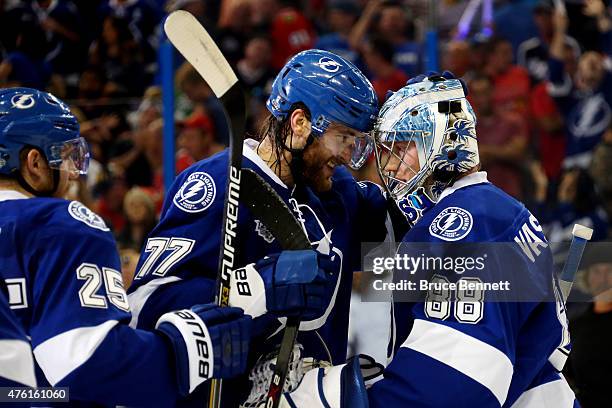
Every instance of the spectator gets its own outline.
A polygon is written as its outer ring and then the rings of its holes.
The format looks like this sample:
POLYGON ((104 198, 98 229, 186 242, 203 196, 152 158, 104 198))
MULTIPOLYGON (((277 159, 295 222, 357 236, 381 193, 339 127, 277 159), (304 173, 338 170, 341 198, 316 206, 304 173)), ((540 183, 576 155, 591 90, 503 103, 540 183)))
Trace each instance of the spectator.
POLYGON ((83 70, 78 81, 77 92, 77 100, 76 104, 83 113, 87 119, 92 119, 96 118, 104 113, 105 107, 100 103, 104 95, 106 84, 106 77, 103 70, 97 67, 91 66, 83 70))
POLYGON ((603 204, 609 219, 612 219, 612 132, 612 121, 610 121, 600 143, 595 147, 592 162, 589 171, 595 183, 597 190, 602 198, 603 204))
POLYGON ((236 70, 239 77, 251 93, 258 95, 263 95, 270 92, 267 90, 271 88, 271 83, 276 75, 276 72, 272 70, 271 65, 272 47, 270 39, 266 36, 261 35, 257 35, 248 40, 245 48, 244 57, 236 64, 236 70))
POLYGON ((410 27, 408 16, 405 10, 400 3, 394 1, 372 0, 367 3, 363 13, 353 28, 350 35, 350 43, 353 49, 361 49, 369 31, 373 34, 381 37, 390 42, 394 48, 394 55, 393 60, 394 64, 410 77, 419 74, 421 70, 421 53, 420 46, 411 40, 409 35, 410 27))
POLYGON ((272 66, 277 72, 281 69, 289 58, 301 51, 312 48, 316 40, 316 33, 312 23, 297 6, 298 1, 290 0, 251 0, 253 7, 255 24, 261 26, 268 26, 271 40, 273 45, 272 66))
POLYGON ((472 80, 470 84, 470 93, 469 97, 477 117, 476 133, 478 137, 479 154, 483 169, 487 171, 489 180, 509 194, 519 199, 523 197, 522 169, 528 144, 528 130, 526 122, 519 114, 496 106, 494 102, 494 92, 491 80, 485 76, 481 76, 472 80))
MULTIPOLYGON (((606 66, 604 58, 601 54, 591 51, 584 53, 578 62, 576 74, 572 76, 567 72, 563 62, 566 52, 564 43, 568 22, 567 16, 561 12, 556 12, 554 20, 555 30, 550 50, 549 68, 550 82, 549 90, 565 119, 565 131, 567 139, 567 151, 563 166, 587 168, 591 160, 593 147, 599 142, 604 131, 612 118, 612 70, 606 66)), ((603 35, 609 36, 612 43, 612 21, 602 5, 602 15, 598 17, 599 25, 603 35)))
POLYGON ((408 78, 405 73, 393 65, 393 58, 394 50, 392 45, 383 39, 378 37, 372 37, 367 42, 363 49, 363 56, 368 70, 371 74, 371 81, 378 98, 379 104, 384 102, 387 91, 396 91, 400 88, 405 85, 408 78))
POLYGON ((81 35, 83 31, 77 9, 72 1, 62 0, 37 0, 32 3, 32 8, 37 16, 40 25, 46 33, 49 47, 45 60, 51 64, 55 73, 62 75, 68 86, 72 88, 76 87, 80 71, 84 68, 87 49, 81 35))
POLYGON ((499 38, 493 38, 488 43, 486 52, 484 73, 492 79, 493 83, 493 101, 496 109, 510 111, 514 111, 522 115, 527 114, 527 109, 530 90, 530 82, 529 75, 526 69, 513 64, 513 53, 511 44, 509 41, 499 38))
POLYGON ((213 128, 210 119, 205 115, 201 113, 197 113, 183 122, 182 130, 180 132, 177 141, 178 152, 177 153, 177 171, 180 172, 184 170, 190 165, 196 162, 204 159, 223 150, 224 146, 216 142, 213 128))
POLYGON ((510 41, 512 45, 512 49, 516 50, 522 42, 536 35, 537 30, 532 17, 532 12, 533 4, 538 0, 515 0, 511 1, 506 1, 499 5, 495 3, 494 18, 495 31, 497 35, 510 41))
MULTIPOLYGON (((152 64, 156 61, 156 51, 158 41, 156 35, 156 30, 162 16, 160 9, 148 0, 105 0, 100 7, 99 14, 105 20, 109 17, 114 17, 125 21, 132 37, 143 52, 144 61, 148 64, 152 64)), ((145 67, 149 75, 154 71, 155 67, 153 64, 145 67)))
MULTIPOLYGON (((541 0, 534 9, 533 13, 535 22, 538 29, 538 36, 529 39, 520 44, 517 53, 517 58, 518 64, 526 68, 529 72, 533 84, 548 79, 548 67, 549 49, 553 36, 553 9, 552 0, 541 0)), ((580 55, 580 47, 576 40, 570 36, 566 35, 564 39, 565 46, 570 48, 576 58, 580 55)))
POLYGON ((354 1, 346 0, 331 0, 327 7, 327 27, 330 32, 319 37, 314 46, 314 48, 326 50, 341 56, 358 66, 362 63, 359 60, 359 53, 349 45, 349 35, 359 15, 359 9, 354 1))
POLYGON ((213 126, 216 131, 217 140, 224 145, 229 145, 229 130, 223 107, 206 83, 197 72, 189 63, 186 63, 177 70, 175 78, 178 86, 182 93, 178 98, 177 105, 182 105, 183 112, 180 113, 178 119, 183 119, 194 113, 201 112, 212 118, 213 126))
POLYGON ((222 0, 221 4, 221 8, 217 25, 216 36, 217 43, 228 61, 233 65, 241 58, 247 40, 252 30, 252 11, 253 7, 250 0, 222 0))
POLYGON ((16 46, 15 50, 9 52, 6 57, 0 64, 0 85, 5 86, 23 86, 44 90, 52 77, 52 67, 44 59, 46 52, 46 39, 43 31, 36 25, 29 23, 20 26, 20 31, 16 38, 16 46))
MULTIPOLYGON (((532 166, 531 170, 536 187, 535 196, 535 206, 532 211, 542 224, 548 240, 553 243, 571 242, 573 225, 577 223, 594 229, 592 240, 599 241, 607 238, 608 219, 605 212, 600 206, 599 199, 594 187, 593 181, 588 172, 580 168, 568 169, 563 172, 556 193, 557 202, 551 207, 547 207, 545 201, 548 185, 548 181, 540 166, 532 166)), ((555 259, 566 259, 566 254, 564 253, 555 259)))
POLYGON ((156 224, 157 220, 154 202, 148 194, 138 187, 132 187, 125 195, 123 203, 123 211, 126 217, 126 222, 125 226, 117 238, 118 245, 124 248, 131 248, 140 251, 149 233, 156 224))
POLYGON ((442 62, 443 70, 447 70, 454 73, 456 76, 468 81, 473 74, 472 69, 473 64, 471 47, 468 42, 460 40, 452 40, 445 45, 445 50, 442 54, 442 62))
POLYGON ((142 51, 130 32, 127 21, 117 17, 109 16, 104 19, 101 37, 92 44, 90 51, 89 61, 92 66, 97 67, 105 72, 108 80, 104 93, 107 95, 119 93, 135 96, 140 96, 144 91, 146 84, 150 81, 150 77, 143 73, 142 65, 143 61, 142 51))
POLYGON ((609 370, 612 365, 612 312, 612 257, 609 244, 601 244, 590 245, 585 252, 583 259, 584 271, 578 280, 585 290, 593 296, 593 301, 583 313, 576 318, 570 321, 570 330, 572 341, 572 350, 565 370, 569 380, 573 383, 577 398, 583 408, 601 408, 609 406, 611 395, 609 387, 609 370))
POLYGON ((531 123, 537 151, 537 154, 547 178, 553 183, 557 183, 561 170, 561 165, 564 159, 566 150, 566 140, 564 130, 564 121, 554 101, 548 91, 547 82, 539 82, 532 90, 530 96, 529 108, 532 120, 531 123))
POLYGON ((95 206, 95 212, 100 215, 116 235, 120 234, 125 226, 126 218, 123 209, 123 203, 125 195, 128 191, 128 187, 126 181, 122 176, 116 175, 112 175, 109 179, 99 184, 96 189, 99 196, 95 206))

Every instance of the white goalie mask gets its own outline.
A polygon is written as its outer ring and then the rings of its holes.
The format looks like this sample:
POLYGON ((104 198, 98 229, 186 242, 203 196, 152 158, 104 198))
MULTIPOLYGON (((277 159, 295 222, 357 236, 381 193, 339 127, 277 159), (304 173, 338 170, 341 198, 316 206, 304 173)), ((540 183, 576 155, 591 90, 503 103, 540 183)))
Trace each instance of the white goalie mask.
POLYGON ((436 201, 443 190, 461 174, 470 170, 479 164, 479 160, 475 129, 476 118, 472 108, 467 99, 461 82, 456 79, 449 79, 439 76, 431 76, 423 81, 405 86, 391 96, 384 104, 380 111, 374 131, 376 160, 379 173, 388 193, 398 202, 423 187, 423 191, 432 202, 436 201))

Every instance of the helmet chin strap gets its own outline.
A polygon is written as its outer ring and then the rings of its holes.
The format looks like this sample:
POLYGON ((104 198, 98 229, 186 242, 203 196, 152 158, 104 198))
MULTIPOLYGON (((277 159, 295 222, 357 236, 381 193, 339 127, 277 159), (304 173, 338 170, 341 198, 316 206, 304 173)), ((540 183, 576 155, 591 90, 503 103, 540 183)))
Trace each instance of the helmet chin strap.
POLYGON ((53 197, 57 191, 59 186, 60 176, 60 171, 57 169, 51 169, 51 175, 53 182, 53 188, 51 189, 40 191, 35 190, 32 186, 28 184, 19 171, 16 172, 16 179, 20 186, 25 190, 31 194, 37 197, 53 197))
POLYGON ((315 138, 311 132, 308 137, 303 148, 297 149, 292 148, 286 145, 284 140, 282 142, 284 150, 289 151, 292 155, 292 159, 289 166, 295 185, 300 185, 304 184, 304 179, 303 175, 304 169, 304 160, 303 155, 305 150, 314 142, 315 138))

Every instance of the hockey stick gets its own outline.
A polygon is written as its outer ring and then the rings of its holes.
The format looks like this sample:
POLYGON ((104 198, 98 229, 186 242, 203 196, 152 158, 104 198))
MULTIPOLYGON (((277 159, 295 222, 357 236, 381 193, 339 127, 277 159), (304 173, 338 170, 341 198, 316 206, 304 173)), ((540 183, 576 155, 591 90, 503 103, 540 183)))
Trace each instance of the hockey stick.
MULTIPOLYGON (((216 304, 226 307, 229 303, 230 275, 239 261, 238 224, 242 155, 246 115, 246 106, 243 92, 236 75, 214 41, 193 15, 185 11, 179 10, 169 14, 164 24, 164 30, 170 41, 203 78, 224 106, 230 128, 230 153, 222 227, 222 231, 217 280, 216 304)), ((210 388, 209 408, 217 408, 221 406, 222 382, 212 378, 210 388)))
MULTIPOLYGON (((234 72, 208 33, 190 13, 178 10, 169 15, 164 25, 164 29, 170 41, 207 82, 217 97, 221 99, 229 119, 231 135, 230 140, 230 149, 231 155, 223 224, 222 242, 224 243, 220 250, 217 301, 219 305, 227 305, 229 298, 229 276, 238 258, 237 231, 238 205, 239 200, 248 206, 253 214, 270 230, 283 249, 306 249, 311 247, 305 233, 293 214, 274 190, 260 177, 250 169, 241 170, 242 149, 246 111, 244 95, 234 72), (240 186, 250 193, 240 197, 240 186)), ((268 397, 267 406, 277 407, 288 369, 289 363, 299 327, 299 318, 289 318, 287 321, 268 397)), ((209 407, 221 407, 221 381, 212 379, 209 407)))
POLYGON ((587 243, 591 238, 594 231, 590 228, 579 224, 575 224, 572 231, 573 238, 570 245, 568 256, 560 276, 559 283, 564 302, 567 302, 574 280, 577 271, 579 267, 583 252, 587 243))
MULTIPOLYGON (((277 193, 258 175, 250 169, 244 169, 242 182, 244 187, 250 193, 243 196, 241 201, 248 206, 253 214, 254 218, 258 218, 267 227, 283 249, 310 249, 311 245, 303 229, 291 211, 277 193)), ((267 397, 265 408, 277 408, 278 406, 288 371, 292 353, 299 329, 300 321, 299 317, 291 317, 287 320, 267 397)))

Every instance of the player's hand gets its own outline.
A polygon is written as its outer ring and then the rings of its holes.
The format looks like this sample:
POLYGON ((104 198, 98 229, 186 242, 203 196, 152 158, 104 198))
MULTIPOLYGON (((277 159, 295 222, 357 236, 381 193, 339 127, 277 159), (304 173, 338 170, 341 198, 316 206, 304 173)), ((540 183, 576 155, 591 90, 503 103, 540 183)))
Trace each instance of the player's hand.
POLYGON ((194 390, 198 385, 211 378, 229 378, 243 373, 246 369, 246 364, 251 333, 251 317, 244 314, 241 309, 233 307, 221 307, 212 304, 196 305, 191 309, 179 310, 162 315, 157 322, 156 329, 168 337, 174 350, 177 377, 180 394, 186 395, 194 390))
POLYGON ((245 312, 255 318, 267 313, 277 317, 288 316, 299 317, 303 320, 310 320, 320 317, 324 312, 329 302, 330 291, 339 270, 339 262, 337 254, 334 258, 321 255, 313 250, 301 250, 297 251, 284 251, 279 254, 274 254, 267 257, 254 264, 233 271, 230 280, 230 305, 243 308, 245 312))

